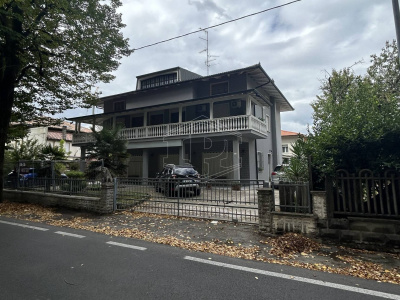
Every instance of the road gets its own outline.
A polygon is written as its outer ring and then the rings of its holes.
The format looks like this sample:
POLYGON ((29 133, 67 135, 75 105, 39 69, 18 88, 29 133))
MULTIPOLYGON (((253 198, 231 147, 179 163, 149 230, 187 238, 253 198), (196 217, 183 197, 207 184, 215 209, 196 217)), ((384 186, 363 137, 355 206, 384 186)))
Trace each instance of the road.
POLYGON ((400 299, 400 287, 396 285, 290 267, 232 258, 204 253, 195 252, 133 239, 112 237, 91 232, 47 225, 0 217, 0 299, 11 299, 308 299, 400 299))

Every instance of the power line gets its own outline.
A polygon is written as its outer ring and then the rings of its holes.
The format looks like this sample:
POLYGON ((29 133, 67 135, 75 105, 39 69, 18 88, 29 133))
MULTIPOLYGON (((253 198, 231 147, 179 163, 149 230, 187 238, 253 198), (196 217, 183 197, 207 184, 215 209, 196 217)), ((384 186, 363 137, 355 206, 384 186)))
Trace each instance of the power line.
POLYGON ((249 17, 269 11, 279 8, 301 1, 302 0, 293 0, 295 1, 288 2, 284 4, 280 5, 270 8, 254 13, 244 16, 231 20, 218 24, 204 28, 202 28, 198 30, 184 34, 171 38, 154 43, 137 48, 132 49, 135 51, 163 43, 176 39, 180 38, 197 33, 198 33, 205 30, 213 28, 243 19, 249 17))

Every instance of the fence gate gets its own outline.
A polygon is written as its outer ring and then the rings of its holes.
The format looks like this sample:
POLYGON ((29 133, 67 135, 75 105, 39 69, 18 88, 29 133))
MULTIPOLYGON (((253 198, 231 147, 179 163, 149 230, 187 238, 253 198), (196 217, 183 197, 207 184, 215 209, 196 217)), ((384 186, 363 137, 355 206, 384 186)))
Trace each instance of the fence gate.
POLYGON ((258 223, 258 209, 257 190, 265 185, 263 180, 213 180, 199 179, 194 182, 188 182, 184 179, 163 181, 153 178, 117 178, 115 181, 115 210, 133 209, 136 211, 161 214, 217 220, 231 221, 245 223, 258 223))

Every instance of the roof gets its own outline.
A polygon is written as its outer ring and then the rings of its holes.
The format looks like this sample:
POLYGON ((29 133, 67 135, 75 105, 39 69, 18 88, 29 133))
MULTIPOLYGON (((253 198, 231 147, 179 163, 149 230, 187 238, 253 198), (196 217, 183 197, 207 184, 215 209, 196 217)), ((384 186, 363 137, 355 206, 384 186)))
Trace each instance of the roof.
MULTIPOLYGON (((66 121, 60 121, 56 119, 51 118, 48 118, 37 121, 25 121, 24 123, 14 122, 13 121, 12 125, 23 124, 27 125, 29 127, 47 127, 50 129, 55 129, 62 130, 62 129, 65 125, 67 130, 71 132, 75 131, 76 124, 72 122, 66 121)), ((81 132, 92 132, 89 128, 83 127, 81 127, 81 132)))
POLYGON ((281 130, 281 134, 282 138, 284 136, 296 136, 303 135, 299 132, 294 132, 283 130, 281 130))
MULTIPOLYGON (((58 132, 50 131, 47 134, 47 139, 50 140, 55 140, 59 141, 63 139, 63 135, 62 132, 58 132)), ((65 141, 72 141, 72 133, 68 133, 67 132, 65 141)))
MULTIPOLYGON (((187 80, 183 80, 173 83, 166 85, 143 89, 136 89, 138 90, 103 97, 99 99, 101 102, 107 100, 122 98, 140 93, 143 93, 162 88, 167 88, 189 82, 202 81, 213 78, 216 78, 237 73, 243 73, 247 72, 251 78, 253 78, 260 85, 252 90, 260 89, 264 90, 276 100, 281 106, 281 111, 293 111, 294 109, 279 89, 275 84, 273 80, 268 75, 262 67, 260 63, 257 64, 243 68, 224 72, 206 76, 200 76, 200 74, 198 78, 192 78, 187 80)), ((186 71, 188 70, 178 67, 143 75, 136 77, 140 78, 151 75, 155 75, 161 72, 163 73, 167 71, 172 70, 181 69, 186 71)))

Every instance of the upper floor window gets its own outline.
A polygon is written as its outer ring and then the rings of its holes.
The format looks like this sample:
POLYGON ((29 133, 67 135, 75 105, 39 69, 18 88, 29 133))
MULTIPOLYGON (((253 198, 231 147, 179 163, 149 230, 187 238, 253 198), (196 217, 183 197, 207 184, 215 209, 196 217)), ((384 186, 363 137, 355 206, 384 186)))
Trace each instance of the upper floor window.
POLYGON ((171 74, 167 74, 161 75, 147 79, 142 80, 141 83, 141 89, 143 89, 160 86, 173 83, 177 81, 177 73, 169 73, 171 74))
POLYGON ((219 83, 211 84, 211 95, 216 95, 221 94, 228 93, 229 89, 228 81, 219 83))
POLYGON ((287 144, 283 144, 285 145, 282 145, 282 153, 288 153, 289 152, 289 148, 287 144))
POLYGON ((126 106, 126 105, 125 101, 117 101, 119 102, 115 102, 114 105, 114 111, 121 111, 125 110, 126 106))

